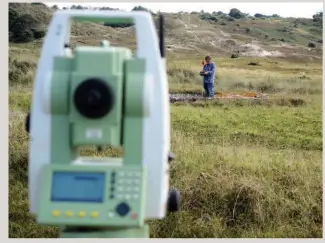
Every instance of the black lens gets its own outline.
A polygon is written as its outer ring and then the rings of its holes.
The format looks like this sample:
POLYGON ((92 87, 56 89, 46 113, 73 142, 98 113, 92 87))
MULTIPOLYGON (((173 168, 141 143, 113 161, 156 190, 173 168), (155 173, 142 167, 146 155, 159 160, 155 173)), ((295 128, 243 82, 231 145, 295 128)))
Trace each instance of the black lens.
POLYGON ((101 99, 101 95, 99 91, 94 89, 92 91, 91 89, 87 95, 87 99, 86 101, 88 106, 90 107, 94 107, 94 108, 99 105, 100 105, 101 99))
POLYGON ((91 78, 93 79, 88 79, 83 82, 76 88, 74 96, 74 101, 76 108, 79 112, 79 113, 88 118, 94 119, 103 117, 109 113, 113 107, 114 103, 114 94, 112 90, 108 84, 102 80, 97 78, 91 78))

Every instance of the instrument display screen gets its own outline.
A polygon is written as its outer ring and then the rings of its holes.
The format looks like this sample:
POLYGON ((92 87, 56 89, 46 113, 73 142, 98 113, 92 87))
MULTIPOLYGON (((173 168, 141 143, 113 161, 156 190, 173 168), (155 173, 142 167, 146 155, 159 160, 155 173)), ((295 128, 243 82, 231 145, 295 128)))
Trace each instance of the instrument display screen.
POLYGON ((74 172, 53 172, 52 179, 52 184, 51 201, 56 202, 73 202, 96 203, 102 203, 104 198, 105 182, 105 173, 74 172))

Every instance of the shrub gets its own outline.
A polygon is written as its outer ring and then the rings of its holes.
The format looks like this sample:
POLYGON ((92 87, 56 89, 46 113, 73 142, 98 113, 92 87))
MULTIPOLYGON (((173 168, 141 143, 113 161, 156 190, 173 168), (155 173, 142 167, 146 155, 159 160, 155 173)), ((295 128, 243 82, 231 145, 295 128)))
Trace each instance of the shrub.
POLYGON ((224 15, 226 14, 221 11, 215 12, 215 10, 212 14, 217 16, 224 15))
POLYGON ((245 17, 245 14, 243 13, 239 10, 235 8, 232 8, 229 13, 228 15, 231 17, 232 17, 236 19, 240 19, 245 17))
POLYGON ((46 31, 41 29, 36 29, 31 31, 33 31, 33 37, 36 39, 40 39, 44 37, 46 35, 46 31))
POLYGON ((309 48, 315 48, 316 47, 315 43, 311 42, 309 42, 308 45, 309 48))
POLYGON ((10 11, 9 9, 9 30, 10 34, 9 35, 9 41, 13 42, 22 43, 29 42, 35 39, 39 39, 44 37, 45 35, 45 30, 40 27, 40 23, 32 15, 28 14, 24 14, 20 16, 18 14, 15 10, 11 9, 10 11))
POLYGON ((104 23, 103 25, 108 27, 117 28, 125 28, 133 26, 133 24, 125 24, 111 23, 104 23))
POLYGON ((231 56, 231 58, 239 58, 239 53, 233 53, 231 56))
POLYGON ((260 66, 260 64, 256 61, 251 61, 253 62, 249 62, 248 65, 253 66, 260 66))
POLYGON ((217 22, 218 20, 217 18, 209 13, 201 13, 200 15, 200 19, 208 21, 217 22))
POLYGON ((320 12, 314 15, 313 16, 313 21, 315 25, 315 26, 322 27, 323 27, 323 12, 320 12))
POLYGON ((266 16, 265 15, 258 13, 257 12, 254 16, 254 17, 258 18, 262 18, 266 16))
POLYGON ((42 6, 47 6, 43 3, 38 2, 34 2, 32 3, 31 4, 31 5, 42 6))
POLYGON ((9 8, 9 30, 13 28, 12 27, 15 22, 19 16, 18 12, 14 9, 13 8, 9 8))

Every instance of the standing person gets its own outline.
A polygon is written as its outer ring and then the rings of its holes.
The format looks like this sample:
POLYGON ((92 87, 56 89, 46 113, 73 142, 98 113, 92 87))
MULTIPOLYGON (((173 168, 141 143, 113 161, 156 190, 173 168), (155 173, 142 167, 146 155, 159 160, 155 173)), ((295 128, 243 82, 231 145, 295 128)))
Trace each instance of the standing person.
POLYGON ((214 82, 215 70, 216 68, 215 63, 211 62, 211 58, 210 56, 206 56, 205 59, 205 66, 204 64, 203 69, 200 73, 201 76, 203 76, 203 87, 205 91, 205 97, 207 97, 209 99, 213 99, 214 97, 214 82))

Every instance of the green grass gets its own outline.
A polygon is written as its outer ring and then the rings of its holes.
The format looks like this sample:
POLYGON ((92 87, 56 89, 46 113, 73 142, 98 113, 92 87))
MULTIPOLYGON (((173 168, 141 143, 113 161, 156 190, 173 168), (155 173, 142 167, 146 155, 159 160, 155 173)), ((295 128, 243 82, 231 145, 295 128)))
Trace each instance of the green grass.
MULTIPOLYGON (((264 101, 222 101, 186 103, 180 102, 171 105, 172 135, 172 149, 178 158, 171 165, 171 186, 179 189, 182 194, 182 209, 179 213, 167 215, 166 219, 150 221, 151 237, 171 238, 184 237, 192 238, 196 237, 251 238, 259 237, 274 238, 322 238, 322 230, 322 116, 322 72, 321 61, 315 59, 308 62, 293 58, 262 58, 242 57, 234 59, 219 55, 213 58, 217 65, 216 92, 263 91, 269 95, 269 99, 264 101), (249 66, 248 62, 258 62, 258 66, 249 66)), ((58 228, 38 225, 28 211, 27 171, 28 165, 28 136, 24 130, 24 119, 30 107, 33 79, 40 48, 40 42, 23 44, 10 44, 9 77, 10 92, 9 97, 10 118, 9 135, 9 238, 49 238, 58 236, 58 228)), ((169 52, 167 65, 171 92, 202 92, 201 80, 198 76, 201 67, 200 63, 204 55, 169 52)), ((257 24, 265 32, 267 21, 258 20, 257 24)), ((105 153, 116 156, 121 152, 111 150, 105 153)), ((88 43, 95 43, 96 39, 87 39, 88 43)), ((241 27, 246 28, 245 23, 241 22, 241 27)), ((171 19, 170 26, 175 23, 171 19)))
MULTIPOLYGON (((280 100, 289 97, 300 97, 305 103, 300 106, 280 105, 276 102, 257 105, 240 102, 225 102, 186 104, 176 104, 171 107, 172 130, 172 147, 177 156, 177 160, 173 162, 171 170, 171 185, 181 190, 183 198, 181 213, 169 215, 163 220, 150 222, 152 237, 322 237, 322 150, 321 85, 320 77, 312 76, 316 79, 309 80, 318 92, 298 95, 290 93, 295 86, 295 82, 288 82, 285 90, 286 94, 274 93, 271 99, 280 100)), ((29 81, 25 83, 23 75, 16 82, 11 81, 9 104, 10 108, 10 124, 9 151, 10 159, 9 172, 10 176, 9 231, 10 237, 56 237, 58 233, 57 228, 36 225, 34 219, 28 212, 27 189, 27 135, 24 131, 24 118, 30 106, 31 86, 29 81), (19 81, 24 83, 17 86, 19 81)), ((189 72, 189 66, 180 64, 181 73, 179 79, 185 79, 184 73, 189 72)), ((9 70, 24 69, 22 65, 13 63, 9 70)), ((272 74, 283 78, 281 70, 276 73, 272 74)), ((246 71, 258 74, 258 70, 246 71)), ((227 75, 227 67, 222 71, 227 75)), ((290 78, 295 75, 285 74, 290 78)), ((238 66, 240 70, 246 66, 238 66)), ((302 66, 300 71, 306 71, 302 66)), ((199 91, 199 86, 194 87, 199 91)))

